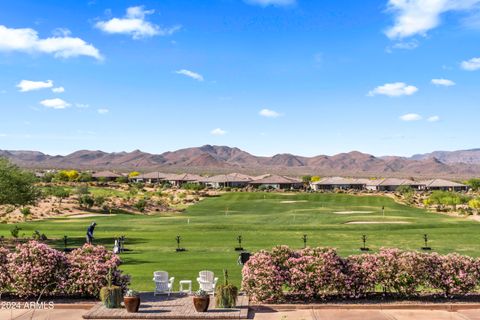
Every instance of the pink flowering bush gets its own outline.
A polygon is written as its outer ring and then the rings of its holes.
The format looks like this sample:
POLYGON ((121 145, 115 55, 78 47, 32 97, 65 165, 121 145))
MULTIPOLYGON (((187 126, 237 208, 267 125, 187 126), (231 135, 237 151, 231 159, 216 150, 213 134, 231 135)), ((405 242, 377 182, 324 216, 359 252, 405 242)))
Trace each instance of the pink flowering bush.
POLYGON ((44 295, 98 297, 101 287, 107 285, 107 275, 111 269, 113 284, 121 287, 125 290, 129 283, 129 277, 122 274, 118 268, 121 262, 119 258, 101 246, 86 245, 67 254, 54 249, 43 243, 35 241, 30 241, 26 243, 17 245, 15 250, 11 252, 5 248, 0 247, 0 293, 6 292, 21 297, 37 297, 41 294, 44 295))
POLYGON ((282 298, 282 286, 284 281, 281 275, 280 270, 274 263, 272 257, 268 252, 260 251, 251 257, 247 263, 246 262, 242 270, 242 288, 249 296, 252 301, 257 302, 279 302, 282 298))
POLYGON ((343 280, 343 275, 342 270, 343 262, 334 249, 315 248, 313 249, 308 248, 301 251, 299 257, 292 257, 287 260, 287 264, 290 276, 288 280, 287 284, 290 289, 290 294, 296 295, 304 300, 310 300, 316 298, 323 298, 330 292, 335 291, 338 282, 343 280))
POLYGON ((417 288, 426 282, 426 256, 420 253, 403 251, 398 249, 386 249, 382 248, 376 256, 377 260, 376 276, 378 284, 382 286, 384 290, 389 292, 393 291, 405 295, 411 295, 415 294, 417 288))
POLYGON ((6 268, 10 278, 10 286, 16 295, 22 297, 37 296, 42 293, 45 295, 55 295, 61 293, 64 289, 67 264, 66 258, 63 253, 52 248, 45 244, 35 241, 29 241, 29 242, 17 245, 15 251, 8 254, 6 268))
POLYGON ((280 275, 284 282, 288 282, 290 276, 289 267, 287 266, 287 262, 290 258, 294 257, 298 257, 299 254, 294 250, 287 246, 283 245, 274 247, 270 253, 271 258, 274 265, 279 269, 280 275))
POLYGON ((479 270, 478 266, 480 261, 466 256, 462 256, 455 253, 442 256, 438 254, 434 253, 429 256, 428 263, 430 267, 428 280, 430 285, 435 289, 441 290, 447 297, 452 295, 468 293, 475 289, 479 280, 479 270))
POLYGON ((377 273, 372 271, 377 270, 378 264, 377 255, 367 254, 360 255, 354 255, 347 257, 344 263, 344 270, 343 268, 344 277, 342 282, 337 283, 338 291, 343 295, 352 298, 360 298, 366 296, 367 293, 375 291, 375 286, 378 282, 377 273))
POLYGON ((66 292, 68 295, 81 296, 89 296, 98 297, 101 287, 106 286, 109 272, 112 269, 111 279, 113 284, 122 287, 125 292, 129 282, 129 277, 121 274, 121 271, 117 269, 121 262, 119 257, 106 249, 102 246, 94 246, 90 244, 86 244, 82 247, 74 250, 67 255, 68 267, 68 277, 66 281, 66 292))
POLYGON ((7 287, 10 281, 9 275, 7 267, 7 259, 9 251, 6 249, 2 247, 0 247, 0 293, 1 293, 7 290, 7 287))
POLYGON ((363 297, 370 293, 374 293, 377 287, 383 288, 385 292, 393 292, 408 297, 414 296, 420 292, 441 292, 448 296, 472 293, 480 284, 480 260, 456 254, 441 255, 434 253, 424 253, 394 249, 381 249, 379 253, 350 256, 344 259, 339 256, 334 249, 326 248, 311 248, 295 251, 285 246, 276 247, 270 252, 262 251, 253 255, 243 268, 243 288, 253 301, 273 303, 292 298, 296 299, 300 298, 305 301, 324 298, 330 295, 337 295, 353 298, 363 297))

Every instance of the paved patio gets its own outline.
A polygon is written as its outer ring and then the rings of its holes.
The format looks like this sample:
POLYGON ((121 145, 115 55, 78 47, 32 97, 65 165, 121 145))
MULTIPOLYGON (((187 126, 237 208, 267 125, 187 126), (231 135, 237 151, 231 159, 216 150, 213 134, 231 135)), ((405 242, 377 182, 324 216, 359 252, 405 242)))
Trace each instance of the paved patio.
MULTIPOLYGON (((407 319, 422 320, 480 320, 480 309, 458 310, 453 312, 449 312, 444 310, 400 310, 396 309, 382 310, 367 310, 351 309, 347 310, 337 309, 328 309, 314 310, 310 309, 308 310, 303 310, 283 311, 279 312, 269 311, 251 313, 248 319, 261 320, 367 320, 403 320, 407 319)), ((54 309, 52 310, 36 310, 34 314, 31 310, 0 310, 0 320, 83 320, 82 315, 89 312, 83 309, 54 309)), ((216 318, 219 319, 231 319, 229 318, 216 318)))
POLYGON ((124 309, 107 309, 100 303, 96 304, 90 311, 83 315, 83 319, 220 319, 224 320, 231 319, 248 319, 248 299, 244 296, 239 297, 237 303, 237 308, 233 309, 216 309, 214 299, 210 298, 210 306, 208 312, 202 313, 197 312, 193 305, 192 296, 180 294, 172 294, 169 298, 165 295, 159 296, 154 296, 153 293, 143 293, 141 296, 141 303, 139 313, 129 313, 124 309))

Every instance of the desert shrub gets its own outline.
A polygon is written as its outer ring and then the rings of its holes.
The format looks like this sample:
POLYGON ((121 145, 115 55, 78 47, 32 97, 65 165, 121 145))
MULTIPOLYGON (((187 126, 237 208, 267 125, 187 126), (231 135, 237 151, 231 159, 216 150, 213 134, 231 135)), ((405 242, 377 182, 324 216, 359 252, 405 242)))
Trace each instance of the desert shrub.
POLYGON ((283 281, 278 268, 274 263, 271 256, 268 252, 260 251, 251 257, 244 266, 242 272, 243 279, 242 280, 242 288, 253 302, 276 302, 282 300, 282 289, 283 281))
POLYGON ((129 277, 122 274, 118 268, 121 263, 120 258, 102 246, 94 246, 86 243, 83 247, 74 250, 67 255, 68 267, 68 276, 66 284, 66 292, 68 295, 79 296, 98 297, 102 287, 107 285, 109 272, 112 271, 112 284, 120 287, 125 291, 129 283, 129 277))
POLYGON ((87 194, 83 194, 85 195, 81 195, 78 199, 79 204, 81 207, 85 207, 89 209, 92 208, 95 202, 94 198, 87 194))
POLYGON ((29 207, 23 207, 20 209, 20 213, 25 217, 29 216, 31 213, 31 211, 29 207))
POLYGON ((96 196, 94 199, 94 205, 98 207, 102 207, 105 202, 106 202, 106 198, 103 196, 96 196))
POLYGON ((143 212, 144 212, 146 208, 147 202, 145 199, 140 199, 133 205, 138 211, 143 212))
POLYGON ((29 241, 29 242, 17 245, 15 251, 8 255, 7 267, 7 271, 11 278, 10 283, 13 293, 20 297, 26 297, 37 296, 43 292, 43 295, 53 295, 58 294, 64 291, 65 280, 67 265, 66 257, 63 253, 52 248, 45 244, 35 241, 29 241))

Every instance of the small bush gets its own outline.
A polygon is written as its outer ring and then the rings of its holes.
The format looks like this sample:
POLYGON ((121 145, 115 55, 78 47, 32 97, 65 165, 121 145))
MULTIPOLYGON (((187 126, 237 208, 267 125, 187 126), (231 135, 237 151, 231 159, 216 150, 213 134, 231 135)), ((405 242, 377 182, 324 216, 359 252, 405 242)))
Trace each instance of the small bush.
POLYGON ((10 230, 10 232, 13 238, 18 238, 19 234, 19 232, 23 229, 21 228, 16 225, 10 230))
POLYGON ((29 216, 31 213, 31 211, 29 207, 22 207, 20 210, 21 214, 25 217, 29 216))
POLYGON ((137 201, 134 205, 134 206, 138 211, 143 212, 144 212, 146 208, 147 202, 145 199, 141 199, 137 201))

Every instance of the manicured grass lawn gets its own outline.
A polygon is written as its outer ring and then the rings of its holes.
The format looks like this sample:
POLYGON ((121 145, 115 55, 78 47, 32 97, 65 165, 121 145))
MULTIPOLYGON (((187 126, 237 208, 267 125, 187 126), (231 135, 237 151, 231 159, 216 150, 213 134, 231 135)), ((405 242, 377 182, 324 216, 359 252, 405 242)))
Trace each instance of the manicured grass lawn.
MULTIPOLYGON (((222 279, 222 269, 227 268, 232 281, 239 285, 241 268, 237 263, 238 253, 234 251, 237 235, 243 235, 243 247, 251 251, 270 248, 276 245, 283 244, 298 248, 303 246, 302 236, 307 233, 309 246, 331 246, 337 248, 341 255, 358 254, 363 233, 368 236, 368 246, 375 251, 383 246, 415 250, 423 246, 423 234, 427 233, 430 239, 429 246, 441 253, 455 252, 479 257, 480 224, 460 218, 450 217, 400 205, 388 198, 373 196, 354 196, 339 194, 284 194, 262 193, 230 193, 219 197, 209 198, 181 213, 148 216, 134 215, 123 215, 68 219, 59 218, 21 224, 22 232, 29 237, 35 229, 44 233, 50 238, 56 238, 55 245, 61 248, 63 235, 68 235, 72 243, 79 245, 84 242, 85 231, 91 221, 96 221, 98 225, 95 234, 98 242, 112 247, 114 236, 126 235, 126 247, 132 250, 121 255, 124 261, 123 270, 133 277, 133 288, 141 290, 152 290, 152 273, 156 270, 166 270, 176 278, 175 289, 178 290, 178 281, 182 279, 192 279, 195 289, 197 272, 204 269, 212 270, 222 279), (353 221, 370 221, 383 222, 402 221, 408 224, 345 224, 353 221), (177 234, 183 238, 181 246, 187 248, 187 252, 175 253, 177 234), (360 211, 360 213, 336 214, 343 211, 360 211), (381 206, 385 206, 385 217, 382 216, 381 206)), ((3 224, 0 228, 0 234, 9 237, 12 226, 3 224)))

